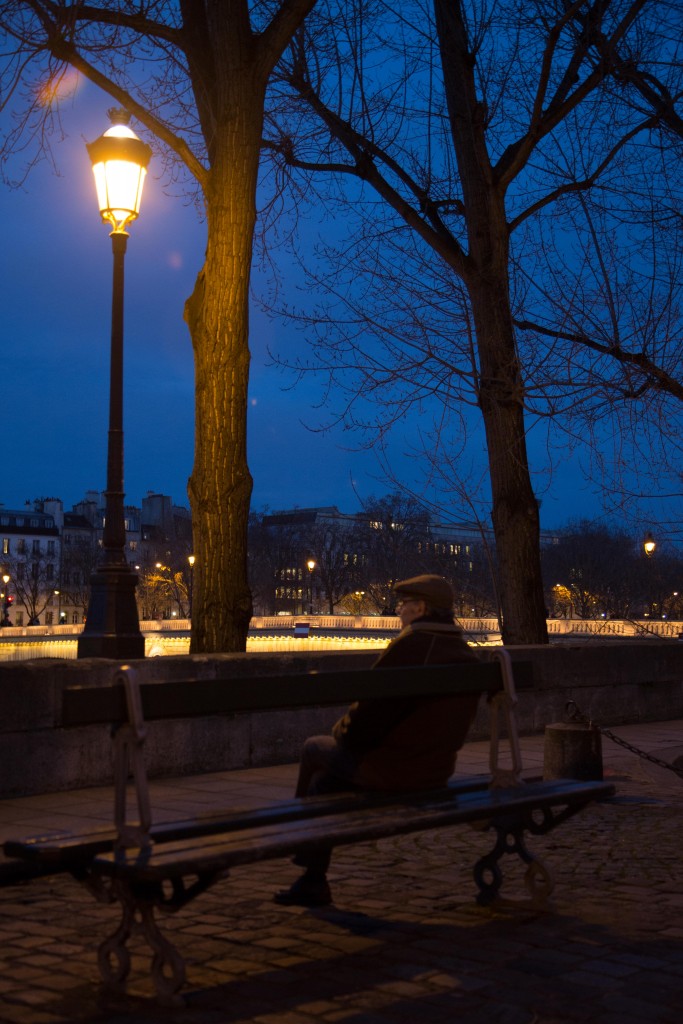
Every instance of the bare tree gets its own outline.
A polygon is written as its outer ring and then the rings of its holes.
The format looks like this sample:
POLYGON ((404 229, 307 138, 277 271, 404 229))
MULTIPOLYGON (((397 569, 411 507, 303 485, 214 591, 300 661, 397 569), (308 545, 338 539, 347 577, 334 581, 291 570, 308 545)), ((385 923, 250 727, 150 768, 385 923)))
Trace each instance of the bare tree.
POLYGON ((396 598, 392 588, 398 580, 407 578, 425 570, 425 546, 429 533, 429 516, 420 503, 410 496, 396 492, 381 498, 370 497, 363 504, 362 518, 359 523, 358 534, 358 546, 364 562, 361 579, 364 583, 363 589, 368 593, 379 612, 386 614, 394 614, 396 598))
POLYGON ((359 584, 364 572, 363 557, 357 548, 357 534, 355 521, 351 526, 346 520, 331 516, 319 516, 309 536, 308 541, 312 557, 315 564, 311 574, 326 596, 328 614, 332 615, 338 602, 351 590, 359 584))
POLYGON ((557 533, 554 543, 543 550, 543 564, 549 602, 565 614, 572 613, 580 618, 612 618, 675 617, 679 609, 680 583, 683 574, 680 554, 672 547, 657 544, 655 553, 649 554, 644 548, 642 536, 635 536, 625 529, 609 525, 598 526, 586 521, 571 523, 557 533))
POLYGON ((334 384, 345 380, 347 403, 340 412, 348 425, 386 430, 386 410, 434 409, 431 439, 445 446, 453 434, 441 432, 440 404, 454 421, 453 436, 467 421, 453 408, 464 400, 480 411, 485 431, 505 642, 517 643, 547 640, 539 547, 539 508, 531 482, 526 437, 529 425, 563 414, 570 436, 615 408, 627 418, 648 416, 652 395, 675 394, 682 377, 674 257, 665 260, 662 247, 681 226, 676 204, 681 165, 669 157, 681 94, 680 27, 676 7, 666 0, 615 0, 611 3, 424 0, 395 5, 364 0, 342 5, 329 0, 298 35, 284 70, 281 101, 269 124, 273 157, 332 205, 343 202, 353 230, 326 249, 330 269, 316 280, 337 302, 314 337, 321 368, 334 384), (632 276, 614 281, 612 268, 631 260, 632 276), (365 404, 368 397, 384 402, 374 424, 365 404), (631 347, 620 335, 631 318, 631 347))
POLYGON ((83 615, 88 606, 90 591, 90 580, 97 562, 96 547, 91 536, 80 536, 69 537, 69 543, 62 543, 61 552, 61 564, 59 584, 61 596, 61 604, 74 610, 83 615))
POLYGON ((207 227, 206 258, 184 312, 194 347, 196 377, 195 462, 188 489, 193 513, 195 566, 192 651, 243 650, 252 608, 247 579, 247 521, 252 483, 246 460, 246 416, 249 361, 248 334, 248 297, 256 207, 256 193, 266 91, 273 66, 317 0, 143 0, 134 4, 126 0, 63 3, 52 0, 6 0, 0 4, 0 27, 4 36, 0 84, 3 105, 14 113, 13 127, 3 142, 3 158, 14 152, 30 164, 40 155, 58 124, 58 110, 39 102, 47 84, 57 82, 69 64, 130 112, 159 150, 170 182, 180 180, 204 207, 207 227))
POLYGON ((291 531, 282 526, 272 527, 265 525, 264 518, 269 513, 252 511, 249 520, 249 577, 255 608, 259 614, 272 615, 277 611, 276 600, 276 588, 279 584, 279 574, 287 567, 292 565, 293 559, 291 531))
POLYGON ((138 588, 138 598, 142 618, 153 619, 171 617, 174 613, 183 620, 189 616, 189 590, 188 575, 181 569, 175 569, 158 561, 155 565, 142 570, 140 574, 138 588))
POLYGON ((28 551, 24 554, 6 558, 12 587, 20 604, 25 608, 29 618, 28 625, 38 625, 40 616, 53 603, 58 581, 55 572, 55 564, 41 554, 28 551))

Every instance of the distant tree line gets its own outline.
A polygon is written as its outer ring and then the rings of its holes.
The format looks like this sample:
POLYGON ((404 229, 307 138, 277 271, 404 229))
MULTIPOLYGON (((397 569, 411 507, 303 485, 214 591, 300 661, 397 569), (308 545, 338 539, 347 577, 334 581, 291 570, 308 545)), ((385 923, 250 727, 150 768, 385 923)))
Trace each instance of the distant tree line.
MULTIPOLYGON (((463 617, 498 617, 498 571, 492 539, 483 531, 477 536, 473 526, 446 525, 435 522, 416 499, 394 494, 368 500, 360 514, 342 517, 333 510, 311 514, 252 512, 250 523, 249 546, 250 580, 256 614, 271 615, 280 612, 330 614, 336 613, 395 614, 395 599, 391 588, 397 580, 425 572, 440 573, 452 583, 456 596, 456 615, 463 617)), ((644 552, 643 539, 615 525, 598 526, 579 520, 543 537, 542 562, 547 618, 683 618, 683 555, 675 548, 659 542, 651 554, 644 552)))

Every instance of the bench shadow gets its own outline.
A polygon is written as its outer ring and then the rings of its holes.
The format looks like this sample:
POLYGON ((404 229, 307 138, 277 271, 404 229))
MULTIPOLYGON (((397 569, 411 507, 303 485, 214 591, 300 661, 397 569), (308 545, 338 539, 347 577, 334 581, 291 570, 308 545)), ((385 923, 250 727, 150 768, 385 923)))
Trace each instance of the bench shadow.
POLYGON ((212 940, 214 965, 206 944, 188 964, 188 985, 182 1007, 162 1007, 156 1002, 138 955, 131 995, 111 995, 92 985, 78 984, 56 1000, 39 1008, 53 1020, 79 1024, 132 1024, 153 1021, 181 1024, 241 1024, 256 1020, 342 1019, 348 1024, 386 1024, 390 1022, 498 1021, 513 1024, 639 1019, 638 1008, 648 999, 646 1020, 666 1024, 682 1019, 683 999, 679 981, 683 968, 683 940, 628 938, 608 925, 557 911, 541 914, 527 910, 486 910, 456 903, 453 924, 445 920, 452 910, 434 905, 435 923, 392 915, 391 919, 334 907, 283 916, 271 931, 282 939, 278 954, 265 945, 257 949, 263 960, 240 975, 236 972, 240 957, 254 957, 254 949, 229 937, 212 940), (233 970, 216 968, 216 961, 228 962, 234 956, 233 970), (652 1002, 654 991, 662 1005, 660 1016, 652 1002), (206 983, 207 972, 216 983, 206 983))

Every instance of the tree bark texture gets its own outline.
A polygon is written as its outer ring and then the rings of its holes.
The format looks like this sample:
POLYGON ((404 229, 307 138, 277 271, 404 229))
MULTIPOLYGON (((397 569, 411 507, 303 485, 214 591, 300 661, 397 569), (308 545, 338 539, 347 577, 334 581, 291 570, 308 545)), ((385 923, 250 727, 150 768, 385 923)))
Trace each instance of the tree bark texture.
POLYGON ((191 648, 193 652, 243 650, 253 607, 247 575, 247 530, 252 481, 247 462, 247 432, 246 423, 249 373, 248 320, 249 282, 256 211, 255 196, 263 114, 263 87, 245 74, 239 82, 232 82, 233 102, 229 104, 230 121, 221 129, 207 188, 207 246, 205 263, 184 313, 192 338, 195 362, 195 461, 188 489, 192 508, 195 562, 195 594, 191 648))
POLYGON ((203 184, 207 215, 207 245, 205 262, 184 312, 191 333, 195 362, 195 461, 188 488, 192 512, 195 561, 191 652, 244 651, 253 602, 248 581, 248 524, 252 482, 247 461, 247 409, 249 370, 249 286, 256 214, 256 194, 267 82, 273 65, 316 0, 284 0, 260 35, 251 31, 250 5, 243 0, 204 0, 203 5, 183 0, 184 42, 200 122, 211 167, 203 184))

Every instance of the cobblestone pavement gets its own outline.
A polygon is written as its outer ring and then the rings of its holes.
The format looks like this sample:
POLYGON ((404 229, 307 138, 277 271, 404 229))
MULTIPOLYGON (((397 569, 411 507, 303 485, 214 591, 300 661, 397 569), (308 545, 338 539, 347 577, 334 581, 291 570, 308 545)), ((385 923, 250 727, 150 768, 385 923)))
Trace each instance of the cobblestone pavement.
MULTIPOLYGON (((4 1024, 145 1024, 164 1021, 168 1024, 444 1024, 448 1022, 518 1024, 573 1022, 680 1024, 683 1014, 683 892, 679 867, 683 824, 683 778, 604 740, 605 775, 617 784, 617 799, 590 808, 548 836, 531 838, 529 846, 552 868, 557 882, 551 910, 541 914, 527 907, 484 909, 475 904, 470 865, 491 846, 491 837, 469 828, 454 828, 344 848, 336 852, 330 876, 336 905, 316 911, 279 907, 270 901, 274 890, 294 879, 298 870, 284 860, 244 867, 161 925, 187 958, 188 982, 184 1007, 166 1009, 155 1002, 143 945, 134 943, 133 972, 127 996, 102 993, 96 963, 97 944, 116 927, 117 909, 98 904, 70 878, 43 879, 0 891, 0 1021, 4 1024)), ((260 793, 288 795, 296 769, 287 766, 154 783, 153 802, 166 816, 224 801, 228 788, 238 802, 260 793)), ((0 837, 109 819, 112 791, 102 789, 0 801, 0 837)), ((668 722, 619 728, 618 734, 671 763, 683 754, 683 722, 668 722)), ((485 770, 487 744, 468 744, 460 756, 459 772, 485 770)), ((525 762, 532 771, 542 763, 542 736, 523 739, 525 762)), ((520 878, 507 866, 513 884, 510 896, 524 896, 520 878)))

